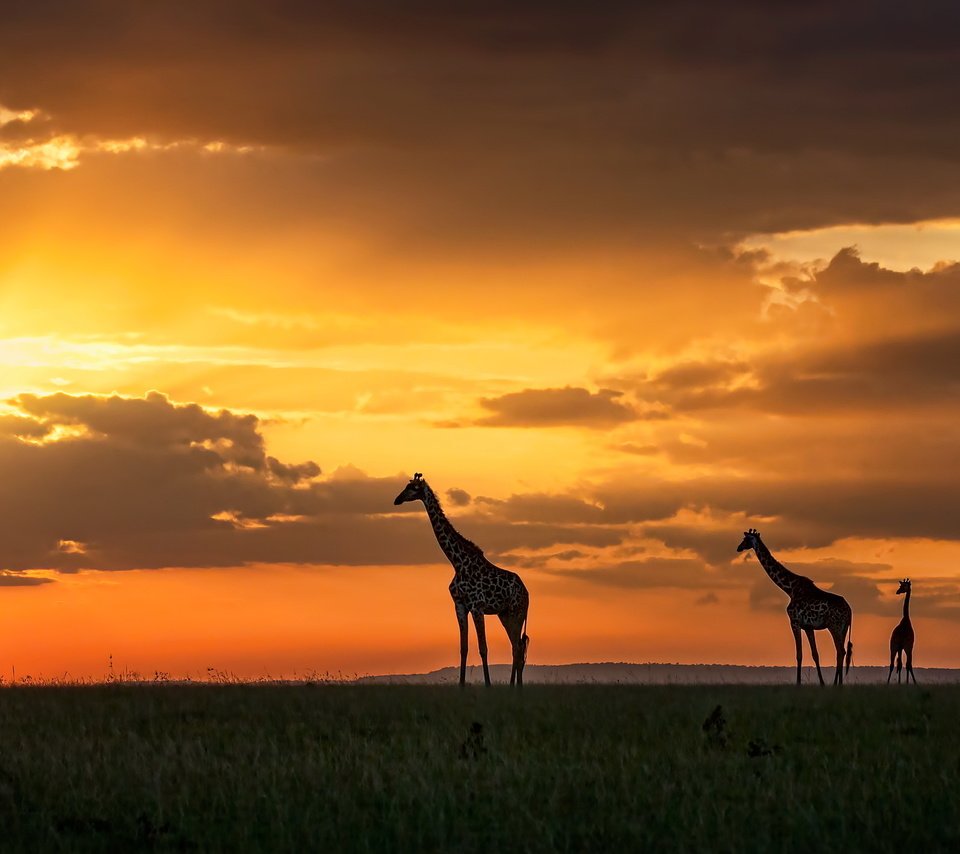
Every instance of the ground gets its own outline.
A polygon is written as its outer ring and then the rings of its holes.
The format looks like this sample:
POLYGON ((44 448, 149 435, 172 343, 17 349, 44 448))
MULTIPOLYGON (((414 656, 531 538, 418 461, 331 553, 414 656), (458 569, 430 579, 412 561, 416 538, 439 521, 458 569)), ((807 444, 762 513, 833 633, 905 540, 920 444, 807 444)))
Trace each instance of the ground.
POLYGON ((521 690, 418 686, 104 685, 0 688, 0 849, 7 850, 551 851, 613 850, 700 851, 833 851, 956 850, 960 844, 960 738, 960 687, 819 687, 530 685, 521 690))

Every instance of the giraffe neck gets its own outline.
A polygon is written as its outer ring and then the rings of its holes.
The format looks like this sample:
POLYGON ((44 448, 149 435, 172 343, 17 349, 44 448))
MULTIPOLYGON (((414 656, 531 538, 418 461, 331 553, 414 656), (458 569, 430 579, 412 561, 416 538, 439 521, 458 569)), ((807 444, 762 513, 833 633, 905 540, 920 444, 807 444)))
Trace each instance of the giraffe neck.
POLYGON ((788 570, 778 561, 774 557, 765 544, 758 540, 755 549, 756 554, 761 565, 774 583, 792 597, 796 581, 798 576, 788 570))
POLYGON ((460 557, 462 557, 460 545, 463 539, 445 515, 439 500, 429 485, 424 484, 424 494, 423 501, 437 540, 441 548, 454 568, 455 572, 459 572, 460 557))
POLYGON ((904 620, 909 620, 909 605, 911 593, 911 589, 908 589, 905 594, 903 610, 903 616, 904 620))

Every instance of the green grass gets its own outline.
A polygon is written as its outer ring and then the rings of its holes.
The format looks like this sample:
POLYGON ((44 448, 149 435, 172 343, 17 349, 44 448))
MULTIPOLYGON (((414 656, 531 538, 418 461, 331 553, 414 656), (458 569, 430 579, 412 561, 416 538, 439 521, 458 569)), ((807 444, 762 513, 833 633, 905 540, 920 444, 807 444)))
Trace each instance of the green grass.
POLYGON ((832 851, 955 850, 960 844, 960 738, 960 687, 914 688, 715 687, 526 686, 520 694, 506 689, 399 686, 105 686, 0 689, 0 850, 124 850, 571 851, 619 849, 669 851, 832 851), (725 723, 702 728, 717 704, 725 723))

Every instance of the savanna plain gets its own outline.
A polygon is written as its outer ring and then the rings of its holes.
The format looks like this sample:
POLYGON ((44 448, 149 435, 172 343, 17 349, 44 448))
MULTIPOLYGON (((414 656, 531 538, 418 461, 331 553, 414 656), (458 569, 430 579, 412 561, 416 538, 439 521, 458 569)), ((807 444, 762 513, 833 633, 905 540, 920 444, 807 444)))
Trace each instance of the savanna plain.
POLYGON ((0 847, 6 851, 194 850, 459 851, 851 851, 957 850, 960 845, 960 738, 960 686, 886 687, 529 685, 515 691, 505 687, 231 684, 227 685, 103 685, 5 687, 0 692, 0 847))

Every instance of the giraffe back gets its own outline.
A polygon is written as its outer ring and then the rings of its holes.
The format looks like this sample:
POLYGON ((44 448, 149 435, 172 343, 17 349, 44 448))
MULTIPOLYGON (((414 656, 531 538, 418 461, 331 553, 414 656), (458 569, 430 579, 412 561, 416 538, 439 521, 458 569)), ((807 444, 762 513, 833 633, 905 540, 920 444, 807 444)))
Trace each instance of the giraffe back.
POLYGON ((481 552, 459 568, 450 585, 450 591, 454 601, 465 605, 470 611, 488 614, 499 614, 521 612, 525 613, 529 602, 529 594, 519 575, 511 571, 500 568, 488 561, 481 552))
POLYGON ((804 629, 829 629, 841 633, 849 625, 852 615, 851 607, 842 596, 819 588, 810 578, 800 576, 795 582, 787 611, 792 623, 804 629))

